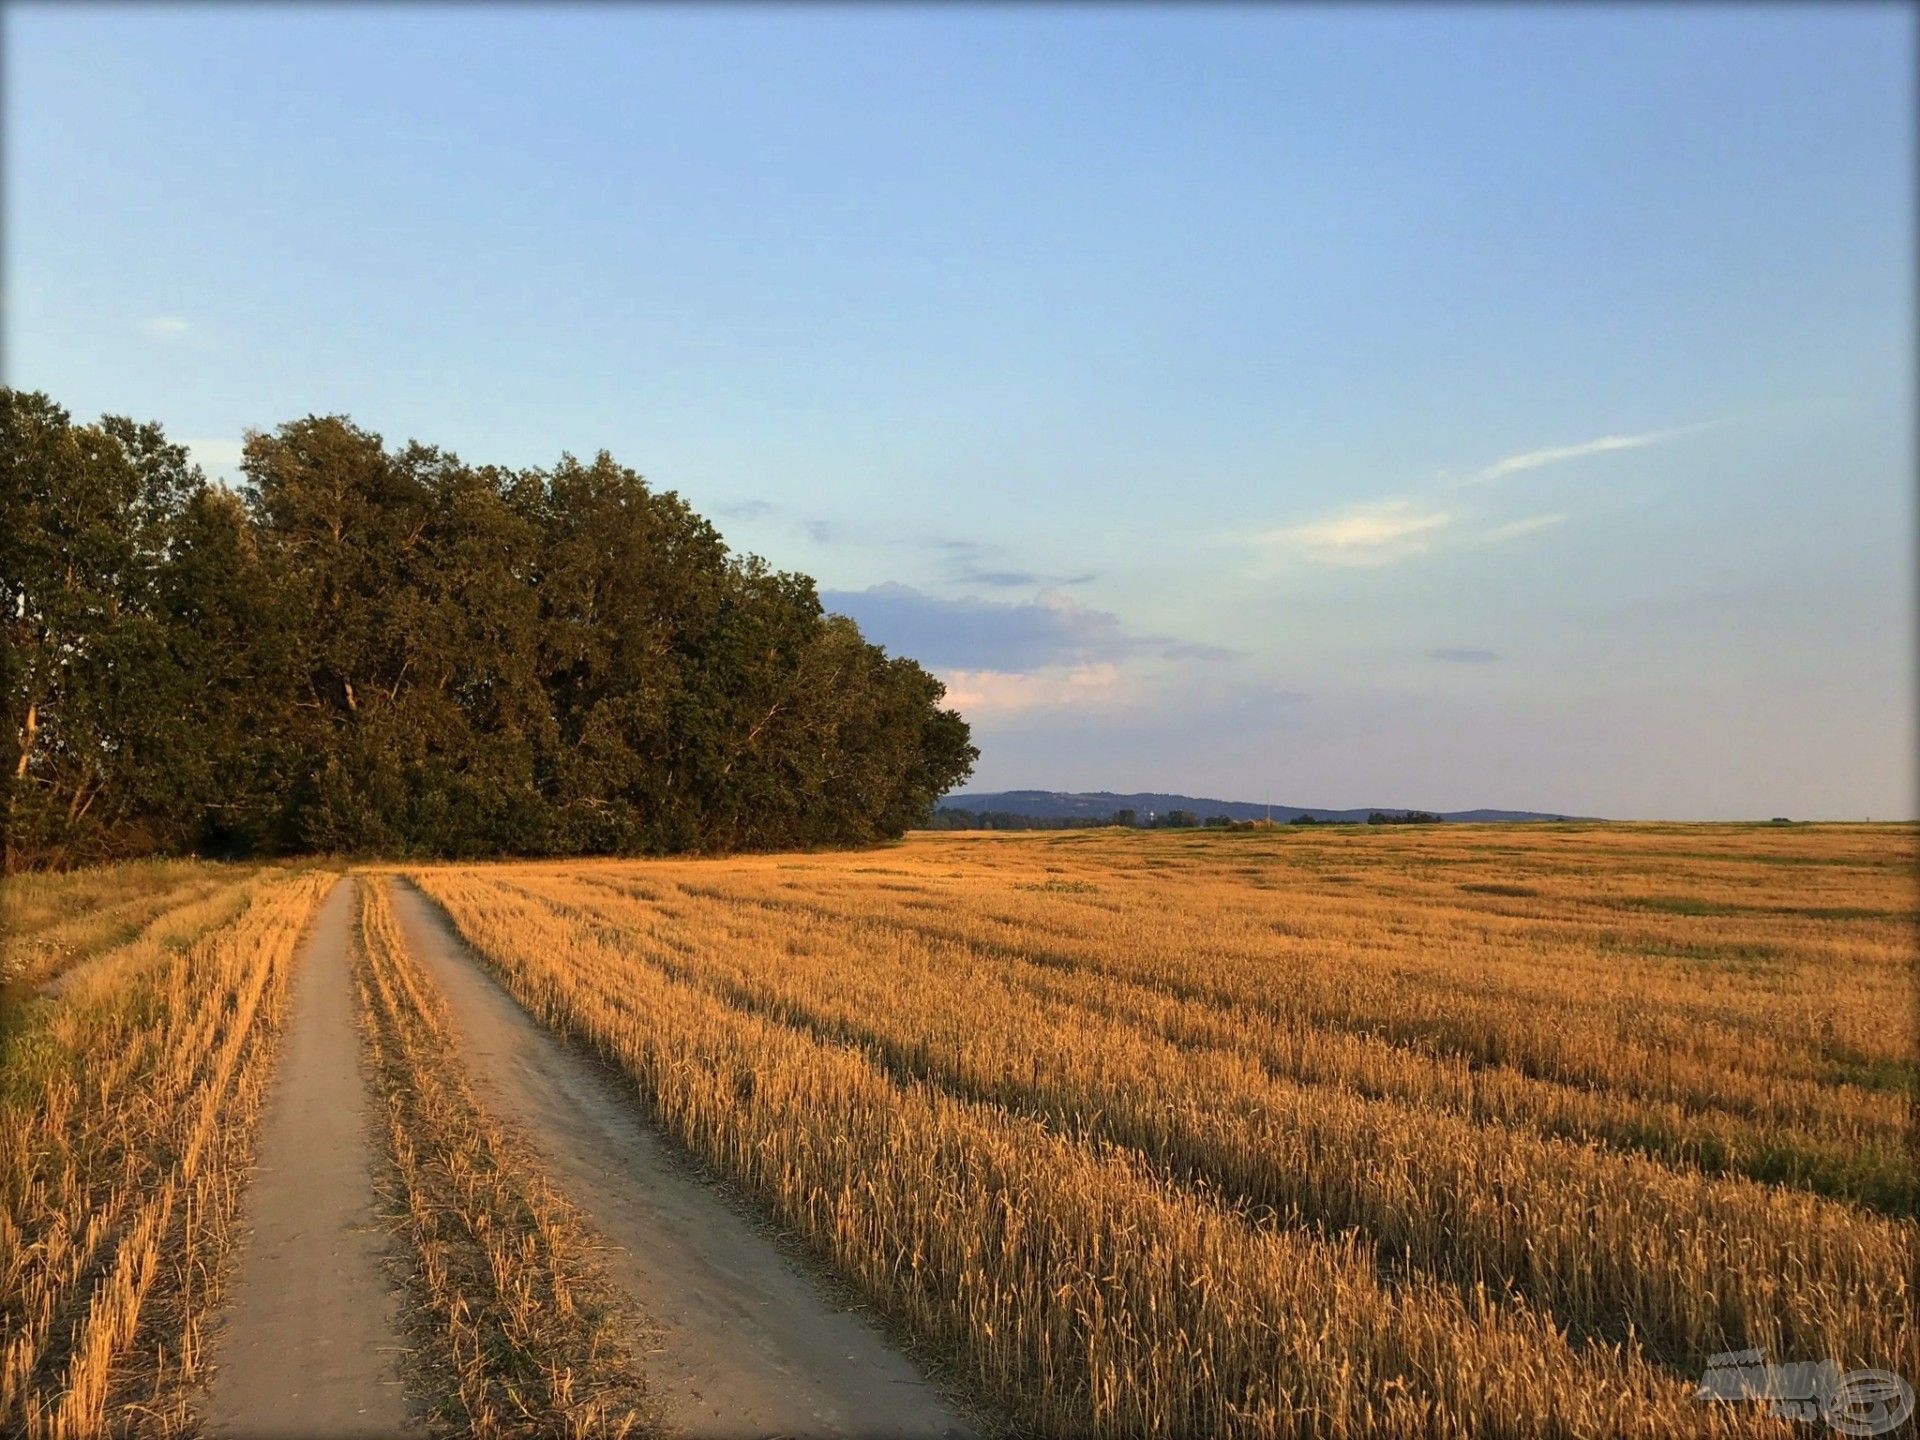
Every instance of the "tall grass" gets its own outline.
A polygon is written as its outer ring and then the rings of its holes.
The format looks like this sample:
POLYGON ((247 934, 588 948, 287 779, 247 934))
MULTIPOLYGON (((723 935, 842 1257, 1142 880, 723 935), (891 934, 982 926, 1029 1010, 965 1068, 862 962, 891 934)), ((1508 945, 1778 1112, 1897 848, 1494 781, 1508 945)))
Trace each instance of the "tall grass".
POLYGON ((188 1390, 201 1371, 200 1334, 216 1295, 251 1143, 252 1128, 273 1055, 294 947, 330 878, 305 872, 242 877, 168 912, 135 939, 98 959, 56 1000, 36 1002, 0 1056, 0 1432, 55 1440, 111 1433, 175 1433, 191 1428, 188 1390))

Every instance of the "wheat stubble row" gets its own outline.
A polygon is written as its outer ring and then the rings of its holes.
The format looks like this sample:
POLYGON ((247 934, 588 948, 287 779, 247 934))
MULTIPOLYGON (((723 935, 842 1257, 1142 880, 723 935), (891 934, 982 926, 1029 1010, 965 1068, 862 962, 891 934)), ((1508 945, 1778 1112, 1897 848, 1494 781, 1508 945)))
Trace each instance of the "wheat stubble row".
POLYGON ((132 940, 86 959, 84 973, 59 996, 8 1022, 0 1121, 0 1431, 50 1437, 82 1436, 133 1428, 162 1435, 192 1427, 190 1392, 203 1371, 202 1336, 213 1310, 250 1158, 251 1127, 271 1072, 296 942, 332 877, 284 872, 237 877, 210 887, 189 876, 184 904, 162 909, 132 940))
MULTIPOLYGON (((1633 1344, 1570 1343, 1550 1304, 1463 1281, 1460 1264, 1383 1269, 1373 1239, 1338 1224, 1279 1224, 1223 1205, 1209 1188, 1169 1174, 1143 1147, 1059 1118, 903 1059, 938 1060, 939 1038, 907 993, 943 994, 923 972, 866 1001, 873 1033, 894 1022, 895 1054, 728 991, 717 958, 706 971, 700 936, 786 980, 805 967, 806 936, 775 925, 764 952, 677 893, 653 919, 605 911, 563 866, 420 872, 417 878, 528 1007, 628 1071, 646 1108, 686 1147, 752 1188, 773 1211, 925 1340, 952 1349, 968 1373, 1030 1424, 1060 1433, 1358 1433, 1380 1430, 1495 1433, 1628 1433, 1741 1423, 1747 1418, 1694 1406, 1689 1383, 1633 1344)), ((791 879, 778 864, 617 867, 646 886, 694 874, 712 885, 791 879)), ((1833 1324, 1867 1347, 1889 1334, 1833 1296, 1812 1300, 1813 1329, 1833 1324)), ((957 1032, 974 1020, 990 1042, 996 1016, 964 986, 946 992, 957 1032)), ((1020 1037, 1029 1070, 1044 1043, 1070 1049, 1057 1026, 1020 1037)), ((859 880, 883 907, 913 887, 859 880)), ((835 962, 841 972, 885 963, 853 952, 835 962)), ((1408 1226, 1427 1224, 1416 1192, 1401 1211, 1408 1226)), ((849 876, 848 859, 793 863, 849 876)))
MULTIPOLYGON (((1915 1373, 1914 1222, 1906 1100, 1913 1079, 1911 829, 1451 828, 1404 832, 926 837, 868 854, 410 869, 470 944, 472 961, 391 912, 388 880, 362 875, 350 944, 335 956, 365 1038, 337 1025, 335 1069, 375 1101, 366 1194, 391 1230, 408 1319, 408 1376, 428 1427, 497 1435, 596 1434, 652 1424, 607 1275, 636 1291, 660 1282, 602 1268, 591 1207, 650 1203, 629 1177, 611 1191, 547 1163, 540 1108, 503 1128, 491 1066, 438 993, 482 963, 535 1019, 613 1065, 629 1090, 605 1098, 741 1189, 905 1334, 1018 1424, 1046 1434, 1336 1435, 1774 1433, 1753 1410, 1695 1404, 1692 1385, 1707 1352, 1744 1346, 1915 1373)), ((0 1027, 0 1429, 47 1436, 191 1433, 263 1096, 274 1072, 298 944, 332 875, 184 865, 51 881, 21 909, 29 970, 62 979, 0 1027)), ((554 1036, 507 1015, 519 1061, 537 1053, 549 1087, 568 1069, 554 1036)), ((598 1143, 637 1134, 608 1112, 598 1143)))
POLYGON ((885 949, 757 909, 651 924, 645 906, 560 876, 496 880, 545 901, 586 931, 614 934, 627 953, 733 1005, 804 1029, 828 1043, 853 1045, 895 1074, 1125 1146, 1178 1177, 1291 1220, 1359 1231, 1390 1255, 1469 1289, 1481 1280, 1525 1293, 1579 1331, 1623 1338, 1630 1330, 1658 1354, 1687 1367, 1718 1350, 1754 1343, 1780 1353, 1830 1354, 1856 1364, 1910 1345, 1903 1266, 1912 1253, 1913 1227, 1800 1193, 1691 1171, 1409 1104, 1359 1097, 1337 1087, 1292 1085, 1245 1056, 1189 1047, 1003 982, 999 966, 956 950, 885 949))

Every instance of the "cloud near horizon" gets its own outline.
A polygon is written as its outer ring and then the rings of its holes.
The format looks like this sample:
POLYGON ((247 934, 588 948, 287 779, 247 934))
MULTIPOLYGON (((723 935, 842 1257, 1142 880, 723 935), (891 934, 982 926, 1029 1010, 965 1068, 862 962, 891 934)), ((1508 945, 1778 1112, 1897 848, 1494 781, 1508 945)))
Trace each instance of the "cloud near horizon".
POLYGON ((1024 569, 979 567, 964 562, 954 569, 953 578, 959 583, 976 585, 999 589, 1024 589, 1088 584, 1097 577, 1092 571, 1074 575, 1053 575, 1024 569))
POLYGON ((1055 575, 1016 566, 998 558, 1005 553, 1002 547, 969 539, 946 537, 933 540, 934 548, 946 557, 948 576, 954 583, 1000 589, 1033 588, 1087 584, 1096 578, 1094 573, 1086 572, 1069 575, 1055 575))
POLYGON ((944 672, 941 677, 947 687, 946 704, 975 719, 1064 707, 1083 709, 1089 707, 1110 708, 1131 701, 1135 694, 1120 666, 1111 662, 1074 666, 1061 671, 1017 672, 954 669, 944 672))
POLYGON ((1016 603, 971 598, 943 599, 891 580, 859 591, 824 591, 820 597, 826 609, 851 616, 870 639, 942 673, 1025 674, 1053 667, 1081 667, 1139 659, 1210 660, 1227 658, 1232 652, 1212 646, 1130 631, 1117 615, 1081 604, 1054 590, 1041 590, 1032 601, 1016 603))

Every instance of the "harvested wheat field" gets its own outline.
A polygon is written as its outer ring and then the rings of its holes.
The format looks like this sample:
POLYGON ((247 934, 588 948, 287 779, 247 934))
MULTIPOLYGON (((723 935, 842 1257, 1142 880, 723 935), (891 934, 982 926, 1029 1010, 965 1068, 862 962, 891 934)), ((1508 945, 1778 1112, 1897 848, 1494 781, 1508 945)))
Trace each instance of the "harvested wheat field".
POLYGON ((38 935, 24 922, 13 940, 60 939, 31 949, 26 973, 43 979, 45 994, 15 995, 0 1014, 0 1434, 61 1437, 133 1430, 166 1434, 192 1429, 208 1324, 215 1315, 251 1154, 253 1126, 276 1059, 295 947, 331 878, 306 871, 222 871, 210 866, 140 867, 36 880, 38 935))
POLYGON ((188 867, 95 886, 123 915, 86 930, 52 894, 34 912, 43 931, 78 935, 68 982, 8 1011, 0 1208, 0 1430, 46 1435, 252 1433, 328 1374, 298 1338, 245 1360, 229 1313, 301 1274, 382 1291, 366 1315, 368 1410, 331 1433, 1245 1436, 1805 1434, 1805 1426, 1695 1396, 1710 1356, 1735 1350, 1920 1376, 1913 1134, 1916 831, 1911 827, 1443 826, 929 835, 858 854, 366 868, 354 874, 188 867), (363 1107, 307 1187, 367 1213, 266 1243, 294 1187, 274 1168, 323 1122, 298 1120, 300 1094, 326 1083, 363 1107))

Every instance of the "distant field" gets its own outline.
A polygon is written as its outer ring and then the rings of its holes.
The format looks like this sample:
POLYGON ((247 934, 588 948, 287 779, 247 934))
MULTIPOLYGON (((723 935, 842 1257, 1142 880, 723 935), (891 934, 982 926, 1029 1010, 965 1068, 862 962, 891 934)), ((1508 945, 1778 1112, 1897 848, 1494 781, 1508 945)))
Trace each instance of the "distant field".
POLYGON ((1914 1068, 1915 830, 1889 827, 1449 826, 1404 830, 919 837, 879 854, 433 869, 414 876, 528 1008, 625 1069, 656 1120, 711 1166, 739 1181, 912 1334, 1031 1426, 1063 1433, 1357 1433, 1422 1425, 1516 1434, 1702 1425, 1691 1391, 1710 1353, 1738 1348, 1916 1373, 1914 1177, 1907 1127, 1914 1068))
MULTIPOLYGON (((502 1108, 580 1089, 552 1033, 607 1061, 608 1105, 664 1134, 820 1262, 967 1401, 1022 1430, 1059 1436, 1805 1434, 1750 1407, 1702 1406, 1693 1394, 1710 1354, 1743 1348, 1920 1376, 1913 1279, 1920 1229, 1909 1107, 1915 1083, 1916 859, 1914 827, 1450 826, 918 836, 877 852, 690 860, 365 867, 356 877, 180 864, 38 878, 17 890, 0 1032, 0 1432, 193 1434, 246 1211, 256 1128, 301 975, 350 975, 328 1064, 383 1117, 359 1173, 402 1263, 371 1278, 404 1289, 408 1395, 437 1432, 522 1435, 674 1430, 676 1369, 724 1359, 737 1383, 702 1383, 712 1415, 752 1402, 753 1345, 706 1357, 744 1322, 698 1312, 702 1290, 671 1297, 604 1257, 661 1206, 724 1230, 719 1202, 685 1195, 636 1149, 630 1182, 594 1189, 619 1131, 606 1114, 562 1144, 502 1108), (514 1093, 487 1045, 514 1045, 534 1088, 514 1093), (512 1012, 474 1049, 487 994, 512 1012)), ((920 1407, 873 1340, 836 1404, 920 1407)), ((732 1258, 778 1290, 781 1259, 746 1230, 726 1230, 732 1258)), ((839 1300, 766 1332, 798 1353, 842 1311, 839 1300)))

